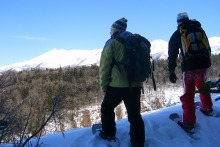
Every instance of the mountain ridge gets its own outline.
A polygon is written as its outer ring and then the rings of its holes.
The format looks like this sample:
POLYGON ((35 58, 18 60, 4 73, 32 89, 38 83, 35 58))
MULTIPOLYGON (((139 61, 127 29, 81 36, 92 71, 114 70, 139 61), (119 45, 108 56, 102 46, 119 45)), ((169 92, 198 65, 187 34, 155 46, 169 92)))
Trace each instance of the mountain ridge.
MULTIPOLYGON (((81 50, 71 50, 59 49, 55 48, 39 56, 29 60, 5 66, 1 66, 0 68, 0 72, 5 71, 12 69, 16 71, 28 70, 35 69, 51 69, 70 66, 71 67, 81 66, 85 65, 85 66, 94 64, 99 65, 100 58, 102 50, 102 49, 81 50)), ((165 59, 169 56, 167 55, 168 49, 168 42, 159 39, 151 42, 151 53, 152 57, 156 60, 161 59, 165 59)), ((220 54, 220 37, 214 36, 216 37, 213 37, 209 38, 210 45, 212 50, 212 54, 220 54)))

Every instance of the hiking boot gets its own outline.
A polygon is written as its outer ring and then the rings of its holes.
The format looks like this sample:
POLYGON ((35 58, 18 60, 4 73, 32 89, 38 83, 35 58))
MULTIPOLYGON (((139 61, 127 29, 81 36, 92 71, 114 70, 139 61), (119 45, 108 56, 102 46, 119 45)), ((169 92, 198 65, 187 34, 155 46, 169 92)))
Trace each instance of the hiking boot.
POLYGON ((101 130, 99 134, 100 137, 105 140, 111 141, 115 141, 116 139, 116 137, 114 136, 106 136, 103 130, 101 130))
POLYGON ((201 108, 200 107, 200 111, 205 115, 208 116, 212 116, 213 114, 213 110, 211 109, 212 110, 208 110, 206 111, 201 108))
POLYGON ((184 129, 185 132, 192 134, 194 133, 194 125, 186 125, 182 122, 180 121, 179 120, 177 124, 180 126, 180 127, 184 129))

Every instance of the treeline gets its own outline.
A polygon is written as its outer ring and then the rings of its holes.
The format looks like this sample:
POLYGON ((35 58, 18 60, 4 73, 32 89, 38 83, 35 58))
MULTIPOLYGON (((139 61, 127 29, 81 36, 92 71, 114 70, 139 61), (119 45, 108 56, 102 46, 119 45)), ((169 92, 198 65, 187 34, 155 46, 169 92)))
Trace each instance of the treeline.
POLYGON ((49 121, 51 121, 56 124, 56 130, 65 131, 65 123, 68 119, 72 121, 72 127, 75 127, 76 122, 74 116, 77 115, 77 110, 85 106, 92 105, 101 101, 101 93, 99 89, 98 66, 92 66, 88 67, 65 68, 53 69, 24 71, 16 72, 8 71, 1 73, 0 80, 0 132, 0 144, 10 142, 14 142, 16 146, 24 146, 33 137, 40 136, 47 133, 45 127, 49 121))
MULTIPOLYGON (((156 80, 157 80, 158 84, 167 84, 169 81, 169 74, 167 64, 167 60, 157 60, 159 61, 155 61, 155 72, 154 72, 156 80)), ((220 54, 216 55, 212 55, 211 59, 212 63, 212 65, 210 69, 209 78, 208 80, 217 80, 220 73, 220 58, 220 54)), ((181 65, 181 60, 177 60, 177 66, 175 71, 178 79, 177 81, 178 83, 182 82, 182 73, 180 65, 181 65)))
POLYGON ((70 110, 75 109, 94 103, 100 99, 100 95, 98 73, 98 66, 94 65, 95 66, 85 67, 87 66, 71 68, 70 67, 66 68, 52 69, 41 70, 23 71, 17 73, 18 85, 18 89, 17 93, 18 93, 23 97, 32 97, 32 99, 40 98, 45 97, 46 99, 46 103, 50 104, 51 98, 61 93, 65 100, 66 106, 64 108, 70 110))
MULTIPOLYGON (((88 106, 96 105, 100 105, 102 98, 102 94, 99 87, 99 80, 98 65, 91 65, 93 66, 72 67, 53 69, 46 69, 44 70, 34 69, 30 71, 24 71, 16 72, 8 71, 1 74, 0 79, 0 123, 6 122, 6 129, 1 130, 0 144, 6 142, 13 141, 14 137, 20 138, 20 143, 26 138, 34 137, 29 134, 39 136, 45 133, 44 127, 49 120, 52 119, 58 123, 61 130, 65 131, 63 125, 67 119, 72 121, 72 128, 76 122, 74 115, 76 114, 78 109, 88 106)), ((155 62, 155 68, 154 75, 157 86, 161 85, 165 85, 169 82, 167 64, 167 60, 159 60, 155 62)), ((212 65, 210 73, 210 79, 216 79, 220 73, 219 69, 220 55, 212 55, 212 65)), ((163 106, 163 102, 160 98, 163 96, 160 94, 158 99, 153 101, 150 105, 154 107, 153 109, 157 109, 163 106)), ((180 61, 178 61, 178 66, 176 70, 177 77, 179 78, 178 82, 181 83, 181 76, 180 61)), ((150 79, 147 85, 152 85, 152 81, 150 79)), ((145 107, 144 111, 151 110, 146 108, 145 107)))

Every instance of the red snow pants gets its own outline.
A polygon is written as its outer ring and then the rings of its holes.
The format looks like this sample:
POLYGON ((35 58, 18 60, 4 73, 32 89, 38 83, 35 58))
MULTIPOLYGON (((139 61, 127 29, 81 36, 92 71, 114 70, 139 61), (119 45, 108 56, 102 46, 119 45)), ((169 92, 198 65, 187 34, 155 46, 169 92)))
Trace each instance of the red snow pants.
MULTIPOLYGON (((206 82, 209 69, 210 68, 206 68, 202 69, 199 69, 187 71, 183 72, 183 94, 180 98, 181 102, 182 102, 183 114, 183 123, 186 125, 195 125, 196 123, 195 107, 194 102, 195 91, 195 87, 197 87, 198 90, 202 90, 203 88, 201 85, 201 84, 206 82)), ((212 102, 210 94, 206 94, 200 93, 200 99, 202 104, 201 108, 206 111, 211 110, 212 110, 212 102)))

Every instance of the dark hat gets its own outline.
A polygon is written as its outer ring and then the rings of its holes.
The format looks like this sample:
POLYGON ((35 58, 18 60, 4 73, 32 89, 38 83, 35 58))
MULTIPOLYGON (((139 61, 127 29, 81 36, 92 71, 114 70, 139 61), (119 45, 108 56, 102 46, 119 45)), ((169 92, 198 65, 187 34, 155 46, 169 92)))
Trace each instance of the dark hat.
POLYGON ((114 32, 125 31, 127 27, 127 19, 123 18, 122 18, 118 20, 113 23, 111 27, 111 34, 112 34, 116 33, 114 32))
POLYGON ((181 12, 183 13, 179 13, 177 16, 177 24, 179 25, 183 23, 184 21, 189 20, 188 14, 185 12, 181 12))
POLYGON ((122 18, 116 21, 112 24, 112 27, 119 30, 126 30, 127 26, 127 20, 128 19, 122 18))

